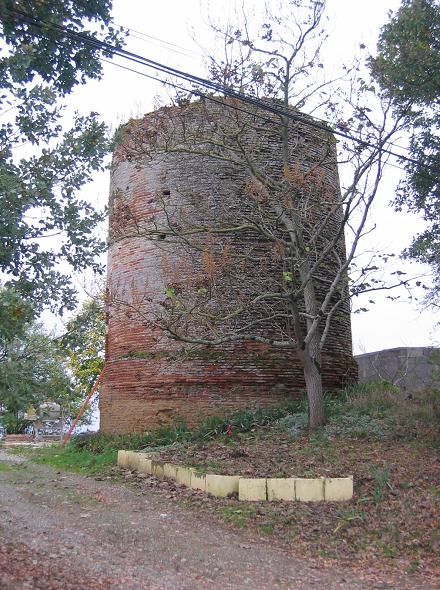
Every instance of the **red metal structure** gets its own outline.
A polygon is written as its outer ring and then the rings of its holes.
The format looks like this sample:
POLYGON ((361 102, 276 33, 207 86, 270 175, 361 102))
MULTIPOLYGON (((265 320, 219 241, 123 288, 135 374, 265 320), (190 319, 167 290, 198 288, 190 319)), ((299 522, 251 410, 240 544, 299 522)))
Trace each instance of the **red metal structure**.
POLYGON ((95 393, 101 381, 104 371, 103 369, 98 377, 90 391, 80 410, 79 411, 77 416, 66 434, 63 439, 61 446, 64 447, 70 439, 75 428, 77 424, 84 412, 91 399, 95 393))

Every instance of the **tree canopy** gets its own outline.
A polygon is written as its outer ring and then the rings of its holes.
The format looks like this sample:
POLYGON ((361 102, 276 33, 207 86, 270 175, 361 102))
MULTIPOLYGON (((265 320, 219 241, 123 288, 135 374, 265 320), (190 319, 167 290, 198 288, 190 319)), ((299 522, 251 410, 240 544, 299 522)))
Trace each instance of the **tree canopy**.
POLYGON ((4 415, 2 421, 11 432, 25 425, 22 421, 23 413, 31 406, 37 408, 41 403, 50 401, 59 403, 66 411, 78 396, 76 391, 71 387, 71 381, 64 358, 60 353, 57 343, 51 336, 47 334, 39 324, 32 323, 27 325, 22 334, 10 340, 2 346, 2 357, 0 361, 0 411, 4 415))
POLYGON ((72 374, 75 387, 80 395, 86 396, 98 377, 104 365, 105 334, 106 328, 104 301, 102 297, 88 300, 84 302, 78 312, 67 323, 65 332, 60 340, 61 349, 66 356, 69 369, 72 374))
POLYGON ((390 21, 382 27, 379 39, 377 56, 371 60, 372 73, 381 86, 391 96, 396 113, 404 116, 410 136, 409 153, 411 161, 403 162, 407 173, 406 179, 400 184, 395 204, 399 210, 406 206, 410 211, 420 212, 429 224, 428 229, 415 238, 406 255, 420 261, 431 264, 435 273, 435 287, 431 293, 430 301, 438 304, 440 288, 440 225, 438 221, 440 213, 440 30, 440 5, 434 0, 403 0, 400 9, 390 16, 390 21))
POLYGON ((96 113, 85 115, 76 113, 70 130, 63 126, 63 106, 59 101, 77 85, 102 75, 101 50, 75 39, 66 39, 57 27, 63 24, 76 31, 85 32, 99 40, 118 43, 120 35, 111 25, 111 1, 97 0, 88 2, 52 0, 44 1, 0 1, 0 38, 4 44, 0 56, 0 110, 4 118, 0 128, 0 218, 1 222, 0 269, 4 275, 3 283, 26 299, 32 299, 37 311, 46 305, 57 311, 74 308, 76 301, 70 273, 86 268, 101 269, 96 257, 106 246, 93 232, 104 216, 78 195, 79 191, 103 166, 103 159, 109 148, 105 125, 100 122, 96 113))

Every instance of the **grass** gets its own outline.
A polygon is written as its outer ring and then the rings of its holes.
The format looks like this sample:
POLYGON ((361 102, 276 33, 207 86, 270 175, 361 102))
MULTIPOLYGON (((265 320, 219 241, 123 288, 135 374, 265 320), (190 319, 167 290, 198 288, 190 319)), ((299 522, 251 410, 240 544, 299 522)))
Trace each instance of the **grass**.
POLYGON ((10 465, 8 463, 0 461, 0 473, 3 472, 9 471, 10 469, 10 465))
POLYGON ((85 449, 79 450, 70 445, 63 448, 58 445, 35 449, 21 449, 15 452, 19 454, 24 454, 36 463, 49 465, 60 470, 71 471, 85 475, 95 475, 104 473, 116 464, 117 454, 116 450, 107 450, 106 452, 98 454, 85 449))
POLYGON ((375 486, 373 491, 372 496, 373 501, 376 506, 380 503, 383 497, 385 489, 389 483, 390 477, 390 468, 386 467, 379 469, 373 465, 370 469, 370 472, 375 481, 375 486))
MULTIPOLYGON (((134 450, 159 450, 164 447, 184 443, 195 443, 202 440, 213 440, 220 437, 225 437, 228 426, 232 425, 234 432, 246 432, 256 427, 272 423, 300 408, 302 403, 299 399, 268 409, 259 408, 237 412, 226 418, 212 417, 192 431, 183 423, 171 428, 161 428, 153 433, 122 435, 109 435, 101 433, 93 433, 81 434, 72 438, 69 444, 64 449, 58 445, 37 449, 21 449, 16 453, 28 455, 33 461, 42 464, 47 464, 59 469, 72 471, 86 475, 94 475, 106 472, 108 468, 116 464, 118 449, 134 450)), ((219 468, 218 464, 213 463, 205 468, 219 468)))
POLYGON ((252 518, 254 518, 256 514, 256 508, 249 506, 243 506, 243 508, 228 507, 224 507, 222 511, 224 519, 228 524, 231 524, 239 528, 244 528, 252 518))
MULTIPOLYGON (((123 435, 92 434, 78 435, 62 450, 59 445, 26 452, 38 463, 51 465, 59 469, 69 470, 88 475, 102 473, 116 463, 117 449, 138 450, 156 450, 167 449, 183 445, 189 449, 203 443, 214 444, 218 442, 236 444, 226 436, 227 426, 232 425, 235 440, 242 434, 247 433, 257 436, 262 427, 276 428, 294 439, 307 433, 305 400, 297 399, 272 408, 261 408, 239 411, 227 417, 212 417, 192 431, 183 423, 171 428, 162 428, 152 433, 123 435)), ((309 436, 306 444, 296 451, 306 459, 317 455, 330 466, 338 462, 338 450, 328 443, 336 438, 381 440, 387 437, 397 436, 414 441, 422 440, 438 444, 438 427, 440 420, 440 400, 438 391, 415 393, 409 398, 395 387, 384 381, 353 386, 346 389, 337 396, 325 395, 325 403, 328 423, 309 436)), ((389 472, 384 471, 371 473, 376 483, 374 498, 376 504, 380 502, 389 479, 389 472)), ((203 469, 218 469, 222 466, 212 457, 210 462, 199 466, 203 469)), ((307 468, 303 475, 313 475, 312 471, 308 474, 307 468)))
MULTIPOLYGON (((60 470, 72 470, 84 475, 110 474, 116 463, 117 448, 161 450, 161 459, 197 466, 201 472, 212 471, 234 474, 238 472, 257 477, 325 476, 334 477, 354 474, 355 493, 352 501, 345 503, 292 503, 274 502, 246 504, 235 498, 215 499, 173 490, 180 502, 206 512, 209 518, 217 515, 231 527, 246 528, 295 550, 297 554, 347 560, 378 560, 410 572, 424 571, 433 562, 437 539, 433 517, 438 499, 436 452, 440 420, 440 402, 438 390, 407 394, 383 382, 348 388, 338 396, 325 396, 328 423, 313 433, 307 431, 304 401, 298 400, 273 408, 242 411, 225 418, 213 418, 191 431, 183 424, 153 433, 117 436, 101 435, 78 435, 64 450, 58 446, 24 451, 36 462, 50 465, 60 470), (233 437, 225 436, 228 424, 233 425, 233 437)), ((154 481, 137 480, 135 474, 125 474, 138 485, 155 487, 154 481)))
POLYGON ((115 451, 119 449, 134 450, 152 450, 183 443, 194 443, 211 440, 225 436, 229 425, 231 425, 234 433, 247 432, 254 428, 273 423, 302 409, 304 405, 303 400, 294 400, 271 408, 260 408, 238 411, 227 417, 211 417, 191 431, 185 423, 181 423, 173 427, 163 427, 153 432, 142 434, 112 435, 99 433, 79 435, 73 438, 69 445, 78 450, 88 450, 94 453, 104 453, 111 450, 115 451))
MULTIPOLYGON (((324 400, 328 424, 317 430, 310 438, 310 444, 318 444, 336 435, 358 438, 381 438, 395 430, 405 431, 408 438, 416 438, 421 425, 433 425, 440 424, 440 393, 437 391, 414 393, 410 401, 399 389, 384 380, 348 387, 338 395, 325 394, 324 400)), ((271 408, 257 408, 238 411, 226 417, 212 417, 191 431, 184 422, 171 427, 162 427, 155 431, 142 434, 111 435, 99 433, 79 435, 73 438, 70 446, 78 450, 87 450, 93 453, 105 453, 111 450, 125 449, 130 450, 154 450, 173 445, 198 443, 225 437, 228 426, 232 426, 233 434, 245 433, 260 427, 278 423, 281 430, 295 436, 305 432, 307 425, 307 408, 305 398, 293 400, 271 408)))

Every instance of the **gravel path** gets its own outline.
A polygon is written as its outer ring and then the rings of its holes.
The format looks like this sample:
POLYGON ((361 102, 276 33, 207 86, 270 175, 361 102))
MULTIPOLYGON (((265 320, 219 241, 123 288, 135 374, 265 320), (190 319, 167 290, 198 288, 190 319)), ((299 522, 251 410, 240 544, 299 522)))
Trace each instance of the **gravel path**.
POLYGON ((198 515, 180 508, 159 494, 149 491, 138 493, 123 485, 57 472, 50 468, 30 463, 0 450, 0 522, 0 590, 50 589, 59 590, 83 590, 230 589, 325 589, 422 588, 426 590, 435 586, 425 585, 392 585, 378 576, 374 579, 329 568, 325 569, 311 560, 300 559, 260 541, 253 541, 216 523, 203 521, 198 515))

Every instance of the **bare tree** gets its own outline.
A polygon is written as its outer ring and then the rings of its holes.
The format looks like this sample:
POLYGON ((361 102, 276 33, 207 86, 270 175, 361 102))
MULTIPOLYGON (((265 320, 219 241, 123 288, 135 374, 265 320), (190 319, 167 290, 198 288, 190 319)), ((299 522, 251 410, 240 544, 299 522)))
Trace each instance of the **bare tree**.
MULTIPOLYGON (((136 235, 155 242, 155 246, 163 250, 170 272, 165 292, 130 304, 148 321, 164 330, 169 337, 188 343, 214 346, 230 342, 258 342, 294 352, 301 361, 307 391, 310 429, 325 422, 323 396, 321 356, 331 330, 342 331, 351 339, 347 322, 350 296, 385 287, 380 279, 369 276, 377 267, 375 263, 359 268, 357 278, 347 276, 350 265, 354 263, 361 238, 367 231, 368 214, 378 191, 388 153, 387 147, 400 128, 400 121, 391 119, 389 105, 379 97, 376 113, 366 106, 371 89, 360 80, 356 87, 352 85, 344 107, 344 122, 336 104, 327 97, 332 83, 312 75, 320 67, 319 56, 324 35, 321 26, 325 2, 292 0, 290 18, 270 15, 254 41, 246 21, 241 29, 229 27, 223 33, 224 59, 210 61, 211 75, 227 89, 234 88, 252 97, 264 97, 264 103, 211 95, 192 103, 180 94, 173 106, 162 108, 140 121, 132 121, 124 129, 117 156, 140 163, 184 161, 188 171, 187 178, 174 181, 173 190, 157 193, 155 215, 144 216, 124 204, 123 195, 113 194, 118 219, 125 222, 112 230, 112 241, 136 235), (346 138, 340 145, 340 155, 350 173, 341 192, 336 163, 336 143, 331 127, 301 112, 310 99, 336 118, 339 131, 346 138), (205 188, 191 184, 191 171, 202 168, 217 173, 218 185, 205 188), (349 246, 345 247, 344 232, 349 233, 349 246)), ((395 285, 404 282, 398 276, 395 285)))

